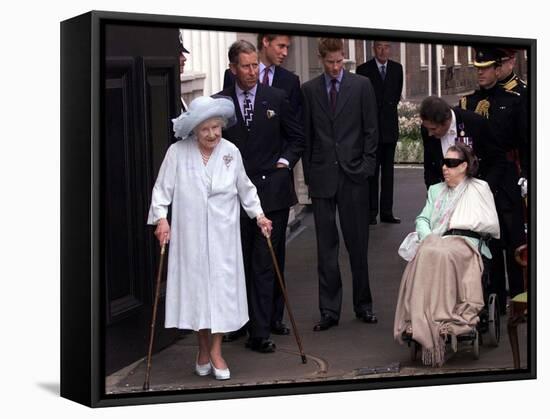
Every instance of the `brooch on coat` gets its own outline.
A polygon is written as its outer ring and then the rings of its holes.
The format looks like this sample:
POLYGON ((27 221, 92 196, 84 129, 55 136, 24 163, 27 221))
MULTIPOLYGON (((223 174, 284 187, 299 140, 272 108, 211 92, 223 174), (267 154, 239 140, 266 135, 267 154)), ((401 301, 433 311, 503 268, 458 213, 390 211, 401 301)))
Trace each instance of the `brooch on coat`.
POLYGON ((270 119, 275 116, 276 116, 276 112, 274 110, 268 109, 267 112, 267 118, 270 119))
POLYGON ((223 156, 223 161, 228 169, 233 159, 232 155, 230 154, 223 156))

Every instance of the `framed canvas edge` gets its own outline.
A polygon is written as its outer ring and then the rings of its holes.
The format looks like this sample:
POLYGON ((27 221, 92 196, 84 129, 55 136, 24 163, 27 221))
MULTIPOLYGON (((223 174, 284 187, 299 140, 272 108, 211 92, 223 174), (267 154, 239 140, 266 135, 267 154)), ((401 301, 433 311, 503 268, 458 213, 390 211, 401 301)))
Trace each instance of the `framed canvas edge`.
MULTIPOLYGON (((454 34, 362 28, 342 27, 275 22, 253 21, 101 11, 92 11, 60 23, 61 27, 76 19, 89 19, 90 31, 89 55, 90 59, 89 96, 84 95, 82 99, 90 98, 89 113, 79 115, 80 123, 89 127, 89 146, 90 182, 80 182, 90 194, 90 215, 87 223, 88 231, 83 227, 81 241, 88 237, 90 272, 78 280, 90 290, 79 297, 79 301, 90 309, 90 328, 83 327, 78 334, 81 342, 88 342, 80 347, 81 353, 89 353, 89 358, 77 361, 80 366, 89 366, 89 381, 84 377, 79 381, 84 381, 78 391, 67 391, 65 384, 69 378, 73 384, 77 379, 67 372, 67 359, 63 360, 63 353, 67 354, 68 340, 74 341, 74 336, 68 337, 66 327, 61 319, 61 346, 62 350, 61 369, 61 396, 92 407, 99 407, 204 400, 216 400, 238 398, 364 390, 505 381, 536 379, 536 316, 531 316, 528 331, 528 369, 499 373, 489 371, 477 374, 434 376, 415 376, 376 380, 370 379, 296 385, 279 385, 267 388, 229 388, 216 391, 199 391, 187 393, 183 390, 172 394, 161 392, 140 393, 128 395, 105 395, 101 340, 101 315, 100 310, 102 298, 99 232, 100 190, 100 146, 101 54, 100 25, 107 22, 125 24, 198 27, 220 30, 238 29, 249 32, 274 30, 297 35, 312 36, 329 34, 359 39, 364 37, 415 42, 445 43, 450 42, 456 45, 472 45, 489 44, 514 46, 526 48, 529 55, 528 70, 530 87, 531 171, 530 188, 536 190, 536 39, 499 37, 482 35, 454 34), (88 344, 89 351, 83 349, 88 344)), ((68 304, 68 299, 75 296, 67 294, 63 268, 71 266, 71 252, 62 252, 68 241, 62 230, 77 219, 81 220, 77 214, 67 214, 67 195, 62 186, 61 199, 61 293, 62 317, 77 303, 68 304)), ((64 148, 68 134, 63 129, 66 122, 66 109, 61 101, 61 184, 64 176, 64 148)), ((536 295, 536 267, 535 250, 529 253, 529 288, 536 295)), ((529 215, 530 225, 536 226, 536 194, 532 194, 529 215)), ((63 29, 62 32, 61 96, 68 81, 63 68, 63 29)), ((529 246, 536 250, 536 229, 529 234, 529 246)), ((530 298, 529 311, 536 314, 536 299, 530 298)))

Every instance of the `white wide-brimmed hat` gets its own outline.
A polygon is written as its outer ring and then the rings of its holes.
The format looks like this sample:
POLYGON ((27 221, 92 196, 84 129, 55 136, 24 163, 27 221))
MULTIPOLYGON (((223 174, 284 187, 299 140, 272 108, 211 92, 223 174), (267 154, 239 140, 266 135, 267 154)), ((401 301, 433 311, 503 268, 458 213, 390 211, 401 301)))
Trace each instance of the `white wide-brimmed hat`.
POLYGON ((234 104, 232 99, 224 96, 212 97, 206 96, 202 96, 194 99, 191 103, 187 112, 182 113, 178 118, 172 119, 174 132, 176 137, 184 139, 188 137, 196 126, 209 119, 216 117, 220 117, 227 121, 227 126, 233 125, 236 121, 234 104))

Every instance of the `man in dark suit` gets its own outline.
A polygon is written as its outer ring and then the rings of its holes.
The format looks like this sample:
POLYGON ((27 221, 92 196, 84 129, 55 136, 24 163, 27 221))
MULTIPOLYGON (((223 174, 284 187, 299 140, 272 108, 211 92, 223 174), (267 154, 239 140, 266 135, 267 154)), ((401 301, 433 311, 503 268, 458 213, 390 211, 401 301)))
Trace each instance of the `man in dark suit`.
POLYGON ((373 310, 368 271, 369 205, 369 188, 368 177, 373 175, 376 163, 376 148, 378 141, 376 100, 370 80, 344 70, 343 40, 337 39, 320 38, 318 50, 324 73, 302 85, 303 101, 304 127, 306 135, 306 150, 303 157, 304 174, 311 198, 316 228, 319 282, 319 300, 321 319, 314 327, 315 331, 326 330, 338 324, 341 310, 342 285, 338 263, 339 237, 336 221, 336 208, 338 213, 345 244, 350 257, 353 285, 353 307, 357 317, 368 323, 377 323, 373 310))
MULTIPOLYGON (((237 116, 237 124, 224 130, 223 137, 235 144, 241 152, 247 174, 257 189, 265 215, 272 220, 273 226, 271 238, 278 261, 284 261, 286 230, 290 208, 297 200, 292 181, 291 170, 300 158, 304 147, 304 139, 301 127, 286 97, 284 91, 258 83, 258 60, 255 47, 247 41, 241 40, 234 43, 229 50, 230 69, 235 78, 235 83, 218 94, 233 98, 237 116)), ((273 305, 273 294, 278 284, 267 242, 253 220, 243 215, 241 222, 243 255, 247 284, 250 324, 249 329, 250 337, 246 346, 253 350, 265 353, 275 351, 275 345, 270 337, 274 314, 273 305)))
MULTIPOLYGON (((299 77, 290 71, 281 66, 286 58, 290 47, 291 37, 287 35, 277 34, 268 34, 260 33, 257 38, 257 46, 259 54, 259 80, 262 84, 280 89, 286 92, 290 104, 298 120, 301 120, 300 116, 301 108, 301 94, 299 77)), ((283 323, 284 309, 284 298, 277 282, 273 294, 274 297, 272 323, 271 328, 272 333, 279 335, 288 335, 290 331, 288 327, 283 323)), ((281 257, 278 261, 281 266, 282 274, 284 275, 285 257, 285 241, 280 241, 277 253, 281 257)), ((230 69, 226 69, 224 76, 224 89, 234 85, 235 81, 235 77, 230 69)))
MULTIPOLYGON (((292 108, 300 120, 301 104, 301 94, 299 77, 295 74, 282 66, 288 54, 291 42, 291 36, 280 34, 271 34, 259 33, 257 40, 257 45, 259 56, 259 82, 285 91, 292 108)), ((224 78, 223 89, 232 86, 235 82, 235 77, 229 68, 224 72, 224 78)))
POLYGON ((505 153, 503 148, 491 131, 487 120, 473 112, 456 107, 451 108, 449 104, 439 97, 431 96, 423 100, 420 107, 420 117, 422 121, 421 131, 424 151, 424 178, 427 189, 432 185, 444 181, 442 170, 442 160, 448 148, 456 142, 462 142, 472 147, 479 160, 479 165, 478 177, 488 182, 494 194, 503 175, 506 166, 505 153))
POLYGON ((370 224, 377 224, 376 217, 380 211, 380 222, 399 223, 400 219, 393 216, 393 199, 394 165, 395 150, 399 135, 397 106, 400 100, 403 86, 403 69, 401 64, 389 59, 391 50, 389 41, 375 41, 373 46, 374 58, 361 65, 357 68, 356 73, 369 78, 375 91, 378 109, 379 142, 377 149, 377 160, 375 174, 369 179, 370 185, 370 224), (380 195, 379 192, 379 181, 380 183, 380 195))

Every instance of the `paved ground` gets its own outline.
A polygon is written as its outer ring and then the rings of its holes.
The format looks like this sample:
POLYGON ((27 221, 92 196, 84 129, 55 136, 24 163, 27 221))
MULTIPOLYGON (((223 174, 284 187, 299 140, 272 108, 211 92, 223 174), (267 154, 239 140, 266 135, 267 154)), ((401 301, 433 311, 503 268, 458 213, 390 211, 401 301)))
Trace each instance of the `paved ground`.
MULTIPOLYGON (((301 225, 288 242, 286 275, 290 300, 308 362, 303 365, 293 336, 273 337, 279 350, 271 354, 259 354, 244 348, 244 338, 224 345, 224 355, 230 367, 232 380, 219 382, 210 377, 197 377, 193 372, 197 345, 194 335, 187 335, 175 344, 154 355, 151 377, 151 389, 159 390, 190 389, 257 385, 294 382, 331 381, 359 378, 376 378, 382 376, 404 376, 475 371, 508 370, 512 368, 512 356, 506 332, 506 316, 502 317, 502 340, 497 348, 481 346, 480 360, 474 360, 471 347, 464 347, 451 357, 441 369, 428 368, 410 360, 409 349, 396 343, 392 336, 395 303, 401 276, 406 263, 397 254, 397 248, 406 234, 414 229, 414 219, 423 206, 426 192, 422 179, 422 170, 418 168, 402 167, 396 169, 395 215, 402 218, 400 225, 380 224, 371 227, 369 254, 371 285, 379 324, 368 325, 355 319, 351 302, 351 284, 348 258, 342 242, 340 260, 344 288, 342 313, 339 326, 324 332, 312 332, 312 326, 319 320, 315 236, 311 212, 301 214, 301 225)), ((107 378, 107 393, 141 392, 145 370, 144 361, 140 360, 107 378)), ((522 366, 526 366, 526 327, 520 327, 522 366)))

